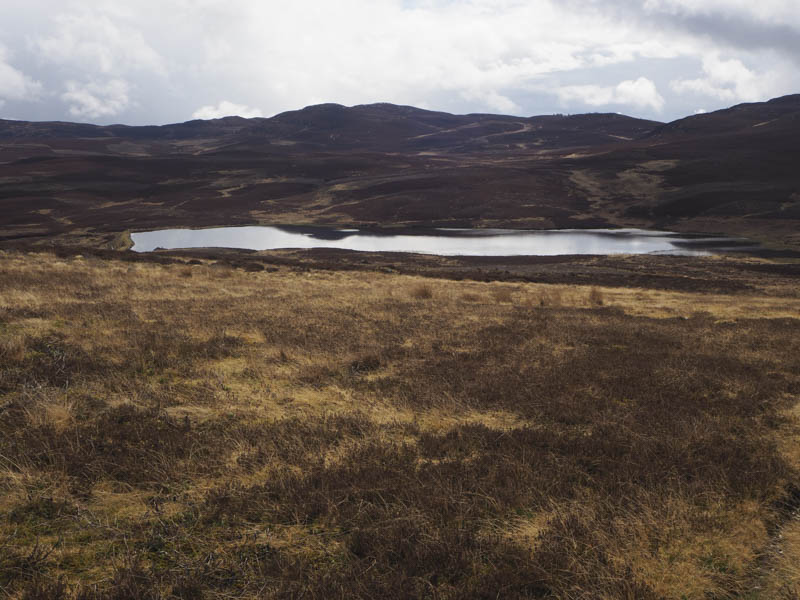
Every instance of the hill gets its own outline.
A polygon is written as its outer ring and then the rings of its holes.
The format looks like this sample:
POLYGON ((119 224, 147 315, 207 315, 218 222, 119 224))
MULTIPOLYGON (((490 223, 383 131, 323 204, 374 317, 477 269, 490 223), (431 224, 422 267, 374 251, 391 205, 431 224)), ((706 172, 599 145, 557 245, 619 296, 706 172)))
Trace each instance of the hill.
POLYGON ((666 124, 614 114, 559 115, 527 117, 479 114, 457 115, 383 103, 348 107, 326 103, 264 119, 225 118, 160 126, 98 126, 72 123, 0 121, 0 239, 98 235, 105 239, 120 231, 172 226, 304 223, 308 224, 509 226, 534 228, 636 226, 752 235, 777 244, 800 245, 800 181, 795 140, 800 136, 800 95, 693 116, 666 124))
POLYGON ((58 122, 32 122, 0 120, 0 140, 93 140, 99 144, 113 140, 163 141, 213 140, 235 144, 298 146, 306 150, 369 150, 390 152, 433 149, 453 151, 538 147, 563 147, 567 145, 588 145, 638 137, 652 130, 659 123, 615 114, 559 115, 526 118, 486 114, 458 115, 384 103, 347 107, 336 104, 322 104, 280 114, 270 119, 230 117, 159 126, 96 125, 58 122))

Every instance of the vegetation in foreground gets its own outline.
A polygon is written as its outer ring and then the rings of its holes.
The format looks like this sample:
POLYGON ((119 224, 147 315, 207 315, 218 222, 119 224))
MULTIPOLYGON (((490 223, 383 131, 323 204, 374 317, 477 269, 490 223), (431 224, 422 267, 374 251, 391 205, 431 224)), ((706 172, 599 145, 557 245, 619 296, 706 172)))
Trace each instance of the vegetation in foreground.
POLYGON ((11 598, 149 599, 154 598, 795 598, 800 590, 798 397, 800 393, 800 319, 796 282, 785 280, 762 292, 715 295, 618 288, 458 282, 367 272, 307 272, 292 268, 252 273, 211 264, 159 265, 14 252, 0 254, 0 593, 11 598))

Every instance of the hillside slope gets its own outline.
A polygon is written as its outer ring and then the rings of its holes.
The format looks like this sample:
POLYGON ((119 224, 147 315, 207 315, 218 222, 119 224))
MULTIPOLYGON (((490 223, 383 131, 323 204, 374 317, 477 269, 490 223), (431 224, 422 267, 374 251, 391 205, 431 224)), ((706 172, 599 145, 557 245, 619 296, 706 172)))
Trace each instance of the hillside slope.
POLYGON ((304 223, 362 225, 414 225, 507 226, 541 228, 619 226, 628 225, 751 235, 778 243, 800 246, 800 179, 796 141, 800 136, 800 94, 761 103, 746 104, 665 124, 613 114, 557 115, 526 118, 500 115, 456 115, 388 104, 348 107, 332 104, 318 105, 264 119, 227 118, 160 126, 139 127, 0 121, 0 239, 62 235, 90 235, 159 227, 304 223))

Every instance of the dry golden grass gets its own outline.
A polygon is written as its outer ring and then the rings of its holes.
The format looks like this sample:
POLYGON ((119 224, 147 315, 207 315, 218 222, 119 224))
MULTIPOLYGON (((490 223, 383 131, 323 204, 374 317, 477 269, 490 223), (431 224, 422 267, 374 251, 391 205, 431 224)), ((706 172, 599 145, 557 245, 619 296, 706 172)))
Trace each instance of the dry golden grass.
POLYGON ((800 535, 795 524, 800 376, 800 299, 757 294, 729 296, 618 288, 460 282, 379 273, 284 270, 252 273, 216 265, 162 265, 90 258, 60 259, 48 254, 0 253, 0 592, 12 598, 432 597, 621 598, 791 597, 797 591, 800 535))
POLYGON ((790 598, 800 597, 800 515, 795 515, 792 521, 781 529, 772 552, 773 559, 770 563, 773 570, 763 583, 763 597, 790 598))

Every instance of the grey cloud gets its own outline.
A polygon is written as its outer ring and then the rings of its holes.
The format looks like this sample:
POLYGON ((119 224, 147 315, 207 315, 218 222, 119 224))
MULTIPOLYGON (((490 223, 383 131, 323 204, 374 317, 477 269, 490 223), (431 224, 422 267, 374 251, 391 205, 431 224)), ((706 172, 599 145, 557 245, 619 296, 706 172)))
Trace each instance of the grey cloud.
POLYGON ((592 10, 622 20, 633 20, 657 29, 679 31, 702 37, 707 37, 718 43, 745 50, 773 50, 781 53, 791 60, 800 62, 800 22, 784 23, 761 20, 754 13, 746 14, 730 9, 725 11, 706 6, 701 2, 696 2, 694 11, 679 5, 644 3, 639 0, 564 0, 572 10, 592 10))
POLYGON ((769 23, 754 21, 735 15, 707 14, 679 14, 677 15, 665 15, 673 24, 697 35, 706 35, 717 41, 722 41, 734 47, 752 50, 767 49, 781 52, 790 59, 800 64, 800 30, 790 25, 769 23))

